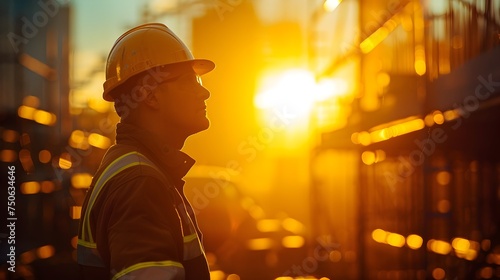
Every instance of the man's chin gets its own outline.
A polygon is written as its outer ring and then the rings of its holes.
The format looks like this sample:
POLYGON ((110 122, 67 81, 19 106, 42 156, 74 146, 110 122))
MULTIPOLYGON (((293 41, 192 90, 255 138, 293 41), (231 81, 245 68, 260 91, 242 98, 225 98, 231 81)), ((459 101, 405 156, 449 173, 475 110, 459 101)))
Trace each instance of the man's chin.
POLYGON ((203 131, 208 129, 210 126, 210 122, 207 118, 206 121, 202 123, 200 123, 195 126, 193 126, 193 130, 192 128, 190 135, 192 135, 203 131))

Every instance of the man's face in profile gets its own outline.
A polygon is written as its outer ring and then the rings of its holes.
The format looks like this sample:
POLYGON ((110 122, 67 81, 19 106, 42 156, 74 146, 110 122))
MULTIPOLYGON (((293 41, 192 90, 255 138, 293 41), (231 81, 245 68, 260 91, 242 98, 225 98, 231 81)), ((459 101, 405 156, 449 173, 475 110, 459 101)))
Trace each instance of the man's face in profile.
POLYGON ((205 101, 210 97, 210 92, 202 86, 200 76, 195 73, 191 67, 184 67, 175 79, 160 84, 157 90, 157 95, 161 108, 162 116, 161 120, 157 120, 160 126, 164 123, 174 127, 187 135, 191 135, 209 128, 209 121, 206 114, 206 105, 205 101))

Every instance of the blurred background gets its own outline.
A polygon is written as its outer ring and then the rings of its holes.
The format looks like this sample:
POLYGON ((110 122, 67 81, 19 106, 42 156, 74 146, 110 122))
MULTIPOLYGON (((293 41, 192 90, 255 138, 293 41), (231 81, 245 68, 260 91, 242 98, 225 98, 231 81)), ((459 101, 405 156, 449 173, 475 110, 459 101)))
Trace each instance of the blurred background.
MULTIPOLYGON (((164 22, 188 44, 196 57, 213 59, 218 68, 203 77, 203 84, 212 92, 207 106, 212 128, 189 138, 183 150, 198 161, 186 178, 186 193, 198 214, 213 279, 500 279, 500 0, 485 0, 183 0, 4 0, 0 4, 0 162, 3 186, 7 186, 8 166, 16 166, 16 273, 7 272, 9 228, 0 228, 1 268, 0 279, 77 279, 78 272, 75 260, 78 221, 85 192, 105 150, 114 142, 114 126, 118 120, 112 104, 101 99, 106 57, 116 38, 130 27, 147 22, 164 22)), ((7 224, 7 190, 2 187, 0 219, 7 224)))

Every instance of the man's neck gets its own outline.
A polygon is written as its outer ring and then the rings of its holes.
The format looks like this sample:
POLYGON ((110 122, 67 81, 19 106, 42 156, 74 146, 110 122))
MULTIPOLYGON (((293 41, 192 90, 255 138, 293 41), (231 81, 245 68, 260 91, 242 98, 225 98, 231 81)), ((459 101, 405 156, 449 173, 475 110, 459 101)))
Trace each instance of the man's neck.
POLYGON ((178 131, 161 125, 155 125, 154 122, 150 122, 146 125, 142 126, 142 128, 150 133, 155 138, 154 140, 162 145, 166 145, 173 149, 181 150, 184 145, 185 141, 187 137, 182 137, 184 136, 179 135, 178 131))

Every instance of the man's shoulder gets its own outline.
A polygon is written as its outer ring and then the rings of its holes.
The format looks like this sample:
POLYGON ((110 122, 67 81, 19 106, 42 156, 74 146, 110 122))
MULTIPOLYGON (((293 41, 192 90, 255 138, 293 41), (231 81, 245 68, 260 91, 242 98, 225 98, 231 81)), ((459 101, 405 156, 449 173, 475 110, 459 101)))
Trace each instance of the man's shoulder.
POLYGON ((146 158, 141 154, 137 154, 133 151, 126 150, 116 151, 111 150, 106 156, 94 179, 94 185, 102 184, 101 188, 103 191, 100 196, 102 200, 104 197, 122 200, 124 196, 127 197, 139 190, 142 192, 162 196, 170 192, 165 192, 166 189, 171 189, 172 185, 165 175, 149 162, 145 162, 146 158))
POLYGON ((132 146, 124 145, 113 145, 106 153, 96 173, 95 180, 104 182, 111 180, 114 181, 121 181, 121 182, 140 179, 149 178, 157 180, 170 185, 170 181, 165 173, 152 161, 140 151, 132 146))
MULTIPOLYGON (((116 166, 116 169, 138 165, 144 166, 145 165, 158 169, 159 169, 153 161, 141 151, 133 146, 125 145, 114 145, 110 147, 104 156, 98 169, 98 174, 100 170, 102 173, 111 166, 116 166)), ((160 173, 162 171, 158 170, 160 173)))

